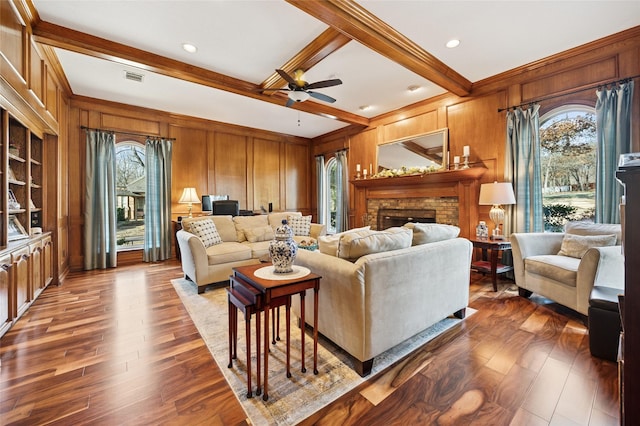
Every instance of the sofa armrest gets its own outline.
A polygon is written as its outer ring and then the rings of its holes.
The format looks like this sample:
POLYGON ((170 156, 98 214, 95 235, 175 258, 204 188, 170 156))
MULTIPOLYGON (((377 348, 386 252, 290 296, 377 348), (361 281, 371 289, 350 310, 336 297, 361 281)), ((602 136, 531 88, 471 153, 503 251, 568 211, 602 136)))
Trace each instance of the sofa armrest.
POLYGON ((512 245, 512 252, 515 280, 517 285, 523 288, 527 288, 524 278, 524 259, 532 256, 557 254, 561 247, 564 233, 513 233, 510 238, 512 245))
POLYGON ((183 230, 179 230, 176 234, 181 253, 181 259, 182 269, 185 274, 195 282, 197 283, 198 279, 198 271, 206 271, 208 266, 208 260, 205 246, 201 239, 195 235, 183 230))
POLYGON ((589 305, 589 299, 591 291, 594 286, 601 286, 615 288, 623 290, 625 285, 624 270, 624 255, 623 257, 621 246, 612 246, 608 247, 598 247, 589 249, 582 258, 578 267, 576 287, 578 292, 577 296, 578 310, 586 312, 589 305))
POLYGON ((316 241, 319 236, 323 236, 326 235, 326 225, 323 224, 311 223, 310 232, 310 237, 316 239, 316 241))

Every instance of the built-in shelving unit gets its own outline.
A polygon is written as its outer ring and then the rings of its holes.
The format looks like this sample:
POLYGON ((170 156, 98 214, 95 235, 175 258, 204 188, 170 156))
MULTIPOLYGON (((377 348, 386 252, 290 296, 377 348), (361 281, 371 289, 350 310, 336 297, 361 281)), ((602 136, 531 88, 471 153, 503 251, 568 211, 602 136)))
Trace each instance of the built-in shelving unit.
POLYGON ((0 180, 3 189, 0 193, 0 336, 9 329, 53 279, 53 247, 51 233, 44 231, 45 227, 43 221, 45 205, 43 181, 45 175, 43 139, 7 111, 0 110, 1 115, 2 133, 0 140, 0 156, 2 163, 0 170, 0 180))

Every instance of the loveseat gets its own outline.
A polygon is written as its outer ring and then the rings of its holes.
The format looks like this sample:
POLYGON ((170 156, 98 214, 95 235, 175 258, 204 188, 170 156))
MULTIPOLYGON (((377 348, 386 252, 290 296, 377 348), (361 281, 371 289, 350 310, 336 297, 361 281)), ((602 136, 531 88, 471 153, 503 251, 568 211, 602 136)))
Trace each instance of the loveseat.
POLYGON ((621 248, 621 226, 614 224, 597 224, 582 222, 570 222, 565 225, 565 233, 513 233, 511 239, 515 278, 521 296, 528 297, 533 292, 555 301, 584 315, 588 314, 590 292, 594 286, 624 289, 624 259, 621 248))
POLYGON ((294 238, 298 243, 304 240, 315 239, 326 234, 326 226, 311 222, 311 216, 304 216, 299 212, 279 212, 266 215, 246 216, 237 216, 219 215, 183 218, 182 227, 176 234, 181 253, 182 269, 186 277, 197 285, 198 293, 203 293, 208 285, 229 280, 233 267, 260 263, 261 257, 267 261, 269 244, 274 237, 275 228, 281 225, 283 220, 289 220, 295 234, 294 238))
MULTIPOLYGON (((361 376, 369 375, 375 357, 452 314, 460 318, 464 317, 469 298, 470 268, 473 245, 466 239, 458 238, 459 229, 452 235, 431 240, 419 237, 420 231, 431 228, 436 235, 450 225, 420 224, 417 229, 393 228, 383 231, 358 230, 335 236, 319 237, 320 251, 299 250, 295 264, 306 267, 320 276, 318 331, 349 353, 355 361, 354 368, 361 376), (394 248, 392 239, 401 240, 400 248, 394 248), (324 249, 324 240, 329 240, 324 249)), ((296 297, 291 299, 293 312, 300 318, 300 300, 296 297)), ((313 297, 305 297, 305 311, 313 313, 313 297)), ((305 320, 313 326, 313 317, 307 314, 305 320)))

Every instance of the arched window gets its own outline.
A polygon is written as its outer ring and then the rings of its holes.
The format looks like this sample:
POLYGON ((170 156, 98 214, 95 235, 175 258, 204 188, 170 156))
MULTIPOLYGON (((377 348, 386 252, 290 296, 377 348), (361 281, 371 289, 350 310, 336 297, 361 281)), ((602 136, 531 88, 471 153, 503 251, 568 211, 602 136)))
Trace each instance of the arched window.
POLYGON ((326 205, 324 206, 325 210, 325 216, 327 219, 327 233, 336 233, 336 216, 338 208, 337 203, 337 181, 338 177, 337 172, 337 162, 335 157, 333 157, 326 162, 325 175, 326 182, 325 186, 326 193, 324 198, 326 205))
POLYGON ((540 124, 541 164, 544 218, 546 231, 560 232, 567 221, 584 220, 593 221, 595 212, 596 148, 596 131, 595 108, 579 105, 566 105, 548 112, 541 117, 540 124))
POLYGON ((145 155, 145 148, 142 144, 130 141, 116 143, 116 184, 117 206, 117 250, 139 249, 143 247, 144 241, 145 196, 146 190, 145 155))

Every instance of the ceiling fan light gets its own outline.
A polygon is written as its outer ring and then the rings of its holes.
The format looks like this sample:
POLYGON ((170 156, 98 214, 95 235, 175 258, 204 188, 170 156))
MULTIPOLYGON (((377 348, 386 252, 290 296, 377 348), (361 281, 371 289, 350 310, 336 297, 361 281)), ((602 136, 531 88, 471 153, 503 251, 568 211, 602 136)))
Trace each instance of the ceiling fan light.
POLYGON ((288 97, 292 100, 296 102, 303 102, 307 100, 310 96, 307 92, 301 91, 293 91, 289 92, 288 97))

